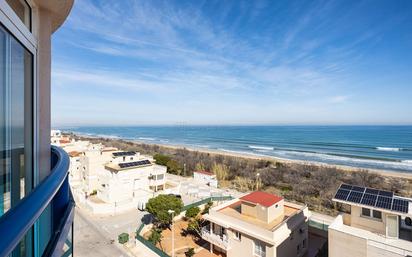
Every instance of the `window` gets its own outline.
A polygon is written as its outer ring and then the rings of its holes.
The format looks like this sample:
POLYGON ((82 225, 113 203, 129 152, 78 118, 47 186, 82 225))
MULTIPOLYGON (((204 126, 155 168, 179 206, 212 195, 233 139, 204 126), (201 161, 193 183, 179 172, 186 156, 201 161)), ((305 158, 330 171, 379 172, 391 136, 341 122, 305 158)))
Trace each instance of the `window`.
POLYGON ((236 231, 234 233, 234 238, 237 240, 241 241, 241 233, 236 231))
POLYGON ((266 255, 266 251, 264 243, 260 241, 256 240, 254 242, 254 256, 261 257, 265 257, 266 255))
POLYGON ((164 178, 164 174, 161 174, 157 175, 157 180, 162 180, 164 178))
POLYGON ((365 217, 369 218, 380 219, 381 221, 382 217, 382 213, 380 211, 368 209, 369 208, 362 208, 362 216, 365 217))
POLYGON ((370 213, 371 215, 370 210, 371 209, 366 208, 362 208, 362 216, 365 216, 370 217, 370 213))
POLYGON ((296 248, 297 248, 297 254, 301 253, 300 252, 300 245, 298 244, 296 248))
POLYGON ((4 27, 0 25, 0 172, 0 216, 13 207, 32 189, 33 181, 32 159, 33 151, 33 138, 32 104, 33 96, 33 57, 4 27))
POLYGON ((11 8, 12 8, 15 13, 29 30, 31 31, 31 8, 29 4, 24 0, 6 0, 6 1, 11 8))
POLYGON ((305 238, 302 243, 302 247, 305 248, 307 247, 307 242, 305 238))
POLYGON ((382 219, 382 215, 381 211, 373 210, 373 217, 377 219, 382 219))

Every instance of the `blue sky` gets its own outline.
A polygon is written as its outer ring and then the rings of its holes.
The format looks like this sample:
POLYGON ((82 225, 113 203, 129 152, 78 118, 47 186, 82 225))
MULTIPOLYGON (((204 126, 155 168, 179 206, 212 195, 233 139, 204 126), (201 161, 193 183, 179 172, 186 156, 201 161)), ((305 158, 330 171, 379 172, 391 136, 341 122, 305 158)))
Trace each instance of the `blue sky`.
POLYGON ((97 125, 198 124, 412 124, 412 1, 405 0, 353 1, 259 1, 197 1, 126 1, 99 1, 77 0, 66 23, 53 35, 52 66, 52 118, 54 126, 71 125, 97 125))

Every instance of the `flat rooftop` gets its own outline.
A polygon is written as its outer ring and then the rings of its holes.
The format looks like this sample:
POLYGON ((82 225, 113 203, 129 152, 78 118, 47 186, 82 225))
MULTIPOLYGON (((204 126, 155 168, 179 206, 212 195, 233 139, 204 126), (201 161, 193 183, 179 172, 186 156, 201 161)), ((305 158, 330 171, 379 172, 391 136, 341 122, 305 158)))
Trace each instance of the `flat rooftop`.
POLYGON ((134 169, 151 166, 153 165, 149 160, 145 159, 141 160, 128 162, 114 163, 109 163, 105 165, 105 168, 110 171, 116 173, 122 170, 134 169))
POLYGON ((284 214, 275 219, 271 223, 267 223, 258 219, 241 213, 240 208, 243 201, 240 200, 232 204, 221 209, 217 210, 217 212, 221 213, 236 219, 240 220, 267 230, 272 231, 280 224, 287 219, 296 214, 301 209, 290 206, 285 202, 284 205, 284 214))

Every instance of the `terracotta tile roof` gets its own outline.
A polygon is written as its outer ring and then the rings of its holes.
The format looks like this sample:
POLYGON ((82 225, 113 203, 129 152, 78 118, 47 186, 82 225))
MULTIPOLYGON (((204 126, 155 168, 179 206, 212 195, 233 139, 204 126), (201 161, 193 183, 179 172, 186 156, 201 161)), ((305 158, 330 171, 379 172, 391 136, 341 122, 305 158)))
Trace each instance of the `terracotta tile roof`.
POLYGON ((256 192, 253 192, 240 198, 243 201, 250 202, 255 204, 259 204, 266 207, 269 207, 282 200, 283 198, 276 195, 264 192, 258 191, 254 191, 256 192))
POLYGON ((81 152, 75 151, 71 151, 70 153, 69 151, 69 156, 72 157, 76 157, 80 156, 81 152))
POLYGON ((207 171, 194 171, 195 173, 199 173, 211 176, 215 175, 211 172, 207 171))

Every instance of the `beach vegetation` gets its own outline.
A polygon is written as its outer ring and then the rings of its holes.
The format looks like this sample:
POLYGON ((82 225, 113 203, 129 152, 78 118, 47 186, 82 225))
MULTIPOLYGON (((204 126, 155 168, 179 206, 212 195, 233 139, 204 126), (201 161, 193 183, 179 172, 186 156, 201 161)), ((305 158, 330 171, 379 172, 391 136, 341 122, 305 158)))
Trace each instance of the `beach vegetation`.
POLYGON ((212 172, 216 175, 216 179, 219 181, 223 181, 227 179, 229 172, 229 168, 224 164, 222 164, 214 163, 212 167, 212 172))
POLYGON ((130 142, 118 139, 84 138, 95 143, 99 143, 125 150, 137 151, 143 154, 154 155, 157 163, 163 162, 167 160, 166 165, 171 160, 175 161, 169 164, 168 171, 180 174, 185 164, 187 173, 181 175, 191 176, 193 171, 197 170, 198 164, 202 164, 203 170, 210 170, 215 173, 218 178, 223 180, 218 184, 241 191, 248 191, 255 190, 257 181, 256 174, 260 173, 259 180, 259 189, 280 195, 288 200, 307 204, 311 210, 333 215, 338 213, 340 207, 331 200, 341 183, 346 183, 392 191, 398 195, 406 197, 412 197, 412 179, 405 177, 401 179, 398 177, 363 169, 353 168, 346 168, 337 166, 296 161, 288 161, 269 159, 262 159, 225 153, 205 152, 178 148, 130 142))

